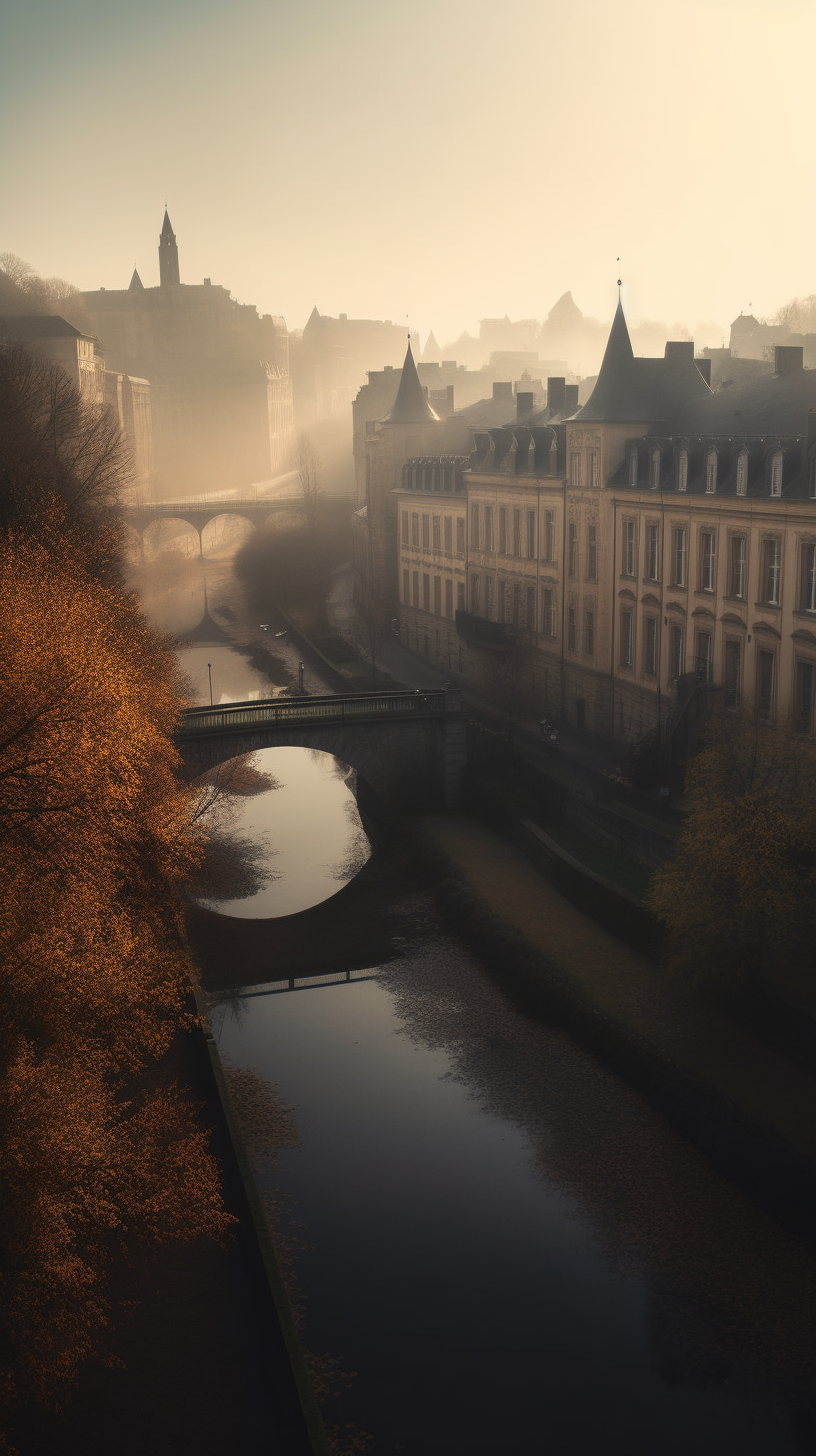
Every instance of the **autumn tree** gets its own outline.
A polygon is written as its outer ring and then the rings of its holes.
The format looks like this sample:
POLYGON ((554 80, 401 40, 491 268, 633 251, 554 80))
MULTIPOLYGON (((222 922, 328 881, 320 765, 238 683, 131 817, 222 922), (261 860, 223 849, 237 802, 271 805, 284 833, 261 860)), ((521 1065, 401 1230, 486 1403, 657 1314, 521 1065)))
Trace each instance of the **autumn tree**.
POLYGON ((176 661, 117 583, 115 489, 121 462, 115 438, 81 413, 63 382, 14 350, 0 350, 0 838, 2 1004, 0 1039, 0 1390, 6 1399, 25 1394, 55 1402, 91 1353, 104 1353, 112 1315, 106 1281, 112 1252, 137 1240, 187 1239, 223 1232, 227 1223, 207 1134, 184 1093, 153 1073, 183 1027, 193 1024, 188 1004, 189 974, 179 891, 201 854, 201 837, 193 823, 197 795, 180 781, 172 733, 181 706, 176 661))
POLYGON ((745 985, 790 983, 791 967, 804 966, 810 973, 816 916, 816 745, 784 727, 763 722, 760 718, 727 714, 711 721, 704 748, 688 768, 686 789, 692 807, 672 862, 654 878, 651 907, 667 928, 667 959, 672 966, 695 979, 745 985))

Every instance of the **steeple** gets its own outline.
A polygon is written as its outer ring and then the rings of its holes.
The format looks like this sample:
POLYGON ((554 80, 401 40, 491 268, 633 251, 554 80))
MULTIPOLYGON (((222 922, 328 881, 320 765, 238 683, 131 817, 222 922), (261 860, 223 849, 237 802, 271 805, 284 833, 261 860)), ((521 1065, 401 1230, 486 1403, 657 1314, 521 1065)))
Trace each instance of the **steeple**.
POLYGON ((171 225, 167 209, 165 209, 164 219, 159 241, 160 288, 176 285, 180 284, 179 262, 176 238, 171 225))
POLYGON ((136 267, 134 270, 130 282, 128 291, 139 292, 144 290, 144 286, 136 267))
POLYGON ((438 421, 439 417, 430 405, 419 380, 409 340, 395 403, 380 423, 387 424, 417 424, 438 421))

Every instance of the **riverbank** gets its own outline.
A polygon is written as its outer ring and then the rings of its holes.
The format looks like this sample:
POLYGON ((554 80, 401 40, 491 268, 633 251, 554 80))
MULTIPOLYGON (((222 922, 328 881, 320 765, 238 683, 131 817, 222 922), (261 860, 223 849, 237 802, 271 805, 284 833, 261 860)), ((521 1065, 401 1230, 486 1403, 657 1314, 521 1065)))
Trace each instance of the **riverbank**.
POLYGON ((451 925, 485 958, 505 986, 532 1013, 557 1020, 586 1047, 645 1094, 678 1130, 689 1136, 754 1197, 812 1239, 812 1221, 807 1210, 816 1189, 816 1130, 808 1113, 816 1101, 816 1079, 805 1064, 726 1017, 703 996, 672 980, 652 961, 601 927, 561 896, 514 845, 473 819, 439 816, 414 821, 410 831, 417 863, 436 886, 439 903, 451 925))
POLYGON ((116 1456, 217 1456, 234 1451, 246 1456, 313 1456, 287 1352, 276 1316, 233 1145, 224 1118, 201 1030, 180 1035, 160 1070, 163 1081, 177 1083, 200 1105, 202 1120, 212 1131, 212 1146, 222 1171, 224 1206, 235 1222, 222 1243, 209 1240, 137 1248, 131 1255, 119 1254, 112 1259, 110 1290, 118 1367, 108 1368, 93 1360, 84 1368, 63 1413, 49 1413, 38 1407, 17 1411, 6 1428, 23 1456, 86 1456, 116 1451, 116 1456))

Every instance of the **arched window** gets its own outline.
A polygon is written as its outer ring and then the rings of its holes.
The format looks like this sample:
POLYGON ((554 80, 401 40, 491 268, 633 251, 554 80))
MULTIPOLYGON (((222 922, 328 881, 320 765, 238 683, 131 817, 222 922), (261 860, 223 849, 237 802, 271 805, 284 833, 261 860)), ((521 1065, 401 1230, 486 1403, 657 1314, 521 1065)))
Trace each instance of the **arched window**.
POLYGON ((742 496, 747 495, 748 461, 747 451, 741 450, 737 456, 736 469, 736 494, 742 496))
POLYGON ((633 488, 637 488, 638 478, 638 454, 637 449, 632 449, 630 453, 629 462, 629 485, 633 488))
POLYGON ((705 493, 712 494, 716 492, 717 478, 717 454, 715 450, 710 450, 706 457, 705 493))
POLYGON ((661 457, 659 449, 655 449, 652 453, 651 462, 651 484, 653 490, 658 490, 660 486, 661 466, 661 457))
POLYGON ((678 458, 677 473, 677 488, 679 492, 687 492, 688 468, 688 452, 684 449, 681 450, 678 458))
POLYGON ((782 493, 783 455, 782 450, 778 450, 773 453, 771 460, 770 487, 770 495, 776 497, 780 497, 782 493))

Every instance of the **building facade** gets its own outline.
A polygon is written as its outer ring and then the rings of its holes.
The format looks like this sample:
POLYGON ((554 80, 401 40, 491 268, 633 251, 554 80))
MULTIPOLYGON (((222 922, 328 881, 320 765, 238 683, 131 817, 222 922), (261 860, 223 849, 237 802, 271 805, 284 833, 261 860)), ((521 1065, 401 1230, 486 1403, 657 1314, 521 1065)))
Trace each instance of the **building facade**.
POLYGON ((402 640, 407 646, 439 661, 465 683, 520 713, 552 716, 577 729, 632 742, 649 735, 687 749, 703 705, 745 706, 813 733, 816 683, 816 371, 804 370, 801 347, 776 348, 773 372, 712 393, 708 359, 695 359, 693 344, 669 342, 662 359, 635 358, 620 306, 594 390, 584 405, 565 420, 534 412, 498 428, 472 432, 470 456, 409 459, 393 488, 401 527, 396 552, 402 640))

